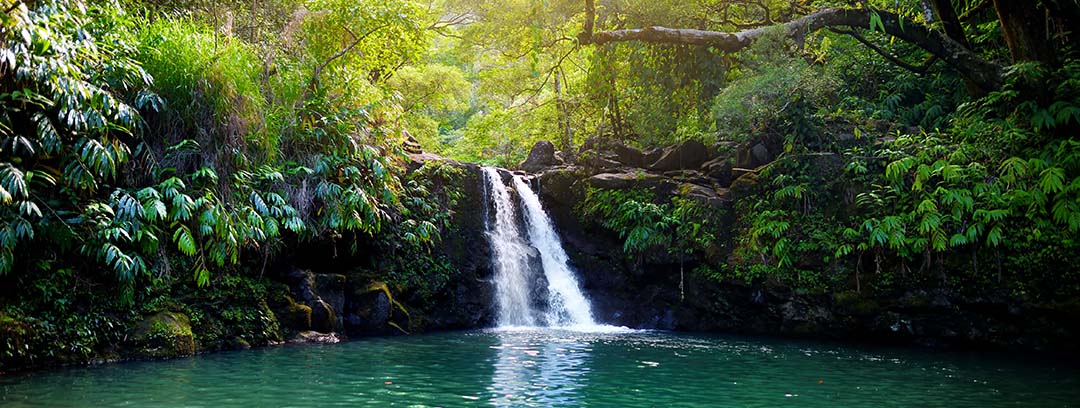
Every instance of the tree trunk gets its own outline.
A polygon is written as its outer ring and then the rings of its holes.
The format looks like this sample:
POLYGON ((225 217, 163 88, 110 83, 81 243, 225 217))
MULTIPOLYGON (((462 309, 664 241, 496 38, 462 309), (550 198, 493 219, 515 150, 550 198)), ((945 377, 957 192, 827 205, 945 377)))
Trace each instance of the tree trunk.
POLYGON ((251 19, 250 23, 251 25, 249 33, 250 39, 248 40, 254 44, 258 44, 258 36, 257 13, 256 14, 257 6, 257 0, 252 0, 251 3, 250 17, 251 19))
POLYGON ((570 120, 566 102, 563 97, 563 88, 562 84, 564 81, 561 68, 557 67, 554 73, 554 83, 555 101, 558 126, 562 131, 562 136, 560 139, 560 149, 565 150, 570 150, 572 143, 572 134, 570 120))
POLYGON ((725 52, 735 52, 741 50, 768 33, 775 27, 782 27, 791 38, 801 38, 810 32, 829 27, 869 28, 872 19, 880 19, 882 29, 889 34, 920 47, 948 64, 964 77, 974 82, 984 89, 996 89, 1000 86, 1002 71, 1000 66, 984 59, 966 47, 942 33, 890 12, 880 10, 831 8, 819 11, 781 25, 757 28, 733 33, 688 29, 675 29, 655 26, 642 29, 631 29, 595 32, 584 32, 579 35, 579 41, 584 44, 602 44, 610 42, 631 41, 671 44, 709 46, 725 52))
POLYGON ((614 74, 609 77, 610 94, 609 92, 609 115, 614 139, 625 142, 622 130, 622 118, 619 106, 619 102, 616 89, 616 84, 614 74))
POLYGON ((1034 0, 993 0, 1000 22, 1004 39, 1009 49, 1013 62, 1021 62, 1032 61, 1039 62, 1052 66, 1056 66, 1058 62, 1058 56, 1055 48, 1056 42, 1048 24, 1049 18, 1044 8, 1039 7, 1034 0))
MULTIPOLYGON (((941 23, 944 30, 947 36, 969 50, 971 47, 959 18, 955 11, 951 0, 929 0, 929 2, 934 14, 941 23)), ((984 94, 987 90, 982 88, 972 80, 965 78, 964 83, 969 95, 976 96, 984 94)))
POLYGON ((969 42, 967 41, 965 32, 953 7, 951 0, 929 0, 932 9, 934 14, 941 23, 944 30, 947 36, 965 47, 970 48, 969 42))

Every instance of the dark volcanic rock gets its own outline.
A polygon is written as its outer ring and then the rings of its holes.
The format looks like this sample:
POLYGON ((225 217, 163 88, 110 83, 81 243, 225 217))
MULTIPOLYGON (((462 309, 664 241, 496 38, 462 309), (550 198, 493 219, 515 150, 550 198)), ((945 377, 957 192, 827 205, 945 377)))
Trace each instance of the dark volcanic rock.
POLYGON ((590 185, 597 188, 610 189, 652 188, 659 186, 665 183, 670 183, 669 178, 649 173, 639 172, 637 173, 604 173, 593 176, 588 179, 590 185))
POLYGON ((289 296, 284 296, 280 304, 273 311, 278 318, 280 324, 285 331, 299 331, 310 330, 312 326, 312 308, 306 305, 297 303, 289 296))
POLYGON ((751 154, 753 158, 759 165, 768 163, 773 160, 774 156, 764 144, 759 143, 755 145, 751 148, 751 154))
POLYGON ((641 151, 635 148, 619 143, 614 145, 612 149, 617 158, 617 161, 625 165, 632 167, 645 167, 645 156, 641 151))
POLYGON ((777 157, 779 153, 778 149, 771 148, 763 141, 751 145, 747 145, 740 149, 737 155, 736 167, 748 169, 753 169, 771 162, 777 157))
POLYGON ((664 176, 668 177, 677 182, 685 182, 703 185, 711 185, 713 182, 701 172, 694 170, 677 170, 673 171, 668 171, 663 173, 664 176))
POLYGON ((727 190, 722 190, 718 191, 707 187, 689 183, 683 183, 677 189, 680 195, 694 200, 704 205, 718 207, 722 206, 729 200, 726 198, 727 190))
POLYGON ((663 155, 654 163, 649 168, 659 171, 665 171, 685 169, 698 169, 704 162, 708 160, 708 150, 702 143, 696 140, 688 140, 676 145, 665 149, 663 155))
POLYGON ((643 159, 644 167, 650 167, 660 159, 664 155, 664 150, 659 148, 652 148, 643 152, 643 159))
POLYGON ((340 326, 338 316, 330 305, 321 299, 317 299, 308 305, 311 309, 311 328, 317 331, 328 332, 339 330, 340 326))
POLYGON ((597 171, 617 169, 625 166, 618 161, 616 161, 614 156, 608 157, 598 155, 594 155, 587 158, 584 163, 587 168, 597 171))
POLYGON ((344 295, 346 276, 339 274, 314 274, 315 288, 320 299, 326 303, 338 318, 335 322, 335 327, 341 327, 340 317, 343 313, 344 307, 344 295))
POLYGON ((284 303, 278 310, 287 313, 287 321, 290 328, 294 330, 303 330, 309 328, 319 331, 329 332, 342 329, 342 321, 340 317, 343 313, 345 298, 344 294, 345 276, 338 274, 317 274, 307 269, 293 268, 287 275, 291 283, 292 291, 298 302, 291 304, 284 303), (308 323, 305 327, 302 323, 305 319, 308 323), (306 319, 300 316, 305 313, 306 319))
POLYGON ((724 158, 717 158, 704 163, 701 168, 707 177, 711 178, 718 184, 722 186, 729 186, 732 180, 732 165, 731 160, 724 158))
POLYGON ((536 172, 553 165, 560 164, 555 154, 555 146, 549 141, 538 141, 532 148, 526 160, 519 165, 520 168, 528 172, 536 172))
POLYGON ((575 167, 566 167, 548 170, 541 174, 538 179, 538 192, 545 201, 546 204, 551 201, 565 205, 573 206, 585 199, 584 181, 585 175, 583 169, 575 167))

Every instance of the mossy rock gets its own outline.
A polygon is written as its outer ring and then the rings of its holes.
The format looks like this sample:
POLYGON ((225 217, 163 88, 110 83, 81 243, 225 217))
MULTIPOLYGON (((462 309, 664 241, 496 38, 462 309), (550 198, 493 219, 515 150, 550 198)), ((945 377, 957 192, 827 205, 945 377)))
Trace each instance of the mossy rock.
POLYGON ((729 188, 735 197, 744 197, 752 194, 759 187, 758 178, 758 174, 752 171, 745 169, 733 169, 732 177, 734 178, 729 188))
POLYGON ((228 341, 228 348, 235 350, 246 350, 252 348, 251 344, 246 340, 241 337, 235 337, 228 341))
POLYGON ((312 326, 312 308, 306 305, 296 303, 291 297, 285 296, 287 302, 276 311, 279 321, 284 329, 295 331, 303 331, 310 330, 312 326))
POLYGON ((310 309, 311 329, 321 332, 332 332, 339 329, 339 325, 337 316, 332 307, 326 302, 321 299, 316 299, 311 305, 310 309))
POLYGON ((864 317, 873 315, 879 312, 881 308, 879 304, 873 300, 864 297, 860 294, 855 292, 844 292, 833 295, 834 307, 838 313, 847 315, 864 317))
POLYGON ((135 357, 159 359, 193 355, 195 351, 195 344, 190 321, 187 315, 169 311, 163 311, 146 318, 137 325, 133 338, 135 346, 133 353, 135 357))
POLYGON ((413 325, 412 317, 406 308, 394 298, 388 285, 383 282, 375 281, 365 287, 356 290, 354 294, 358 307, 353 311, 365 321, 361 326, 363 330, 376 332, 384 330, 388 327, 397 332, 408 334, 413 325), (395 315, 395 311, 400 312, 395 315))

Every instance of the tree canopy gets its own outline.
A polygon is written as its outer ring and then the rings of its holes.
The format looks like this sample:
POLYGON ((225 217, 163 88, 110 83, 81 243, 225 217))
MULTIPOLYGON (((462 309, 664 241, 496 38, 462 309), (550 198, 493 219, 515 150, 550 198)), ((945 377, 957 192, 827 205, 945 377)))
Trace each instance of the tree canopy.
MULTIPOLYGON (((0 309, 0 317, 30 310, 57 317, 100 308, 103 291, 112 311, 133 303, 160 304, 169 296, 262 277, 268 263, 290 247, 319 246, 350 254, 393 254, 371 264, 372 276, 431 295, 446 285, 451 266, 435 249, 442 235, 454 232, 450 206, 465 196, 446 182, 462 174, 438 165, 416 167, 409 155, 417 144, 425 151, 468 162, 517 168, 537 141, 554 141, 562 158, 585 167, 604 162, 596 146, 617 145, 655 155, 660 148, 687 141, 745 158, 757 146, 774 147, 776 158, 751 166, 719 165, 734 182, 708 187, 715 191, 749 185, 752 198, 739 201, 731 230, 719 231, 723 216, 683 200, 589 190, 577 211, 598 219, 595 228, 623 239, 626 255, 639 260, 662 246, 661 255, 686 259, 728 256, 695 265, 704 277, 786 283, 807 290, 863 290, 867 272, 881 291, 933 283, 1053 302, 1080 293, 1075 253, 1080 245, 1080 63, 1074 29, 1080 26, 1080 4, 1075 0, 538 0, 35 0, 0 0, 0 299, 21 299, 0 309), (817 161, 835 157, 841 171, 825 178, 817 161)), ((113 324, 114 315, 102 312, 75 324, 49 326, 71 350, 86 342, 86 328, 113 324)))

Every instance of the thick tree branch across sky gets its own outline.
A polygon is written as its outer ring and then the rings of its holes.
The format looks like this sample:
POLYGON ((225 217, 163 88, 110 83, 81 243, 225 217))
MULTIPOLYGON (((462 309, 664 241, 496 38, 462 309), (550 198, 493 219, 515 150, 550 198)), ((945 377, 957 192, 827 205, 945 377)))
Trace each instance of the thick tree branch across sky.
MULTIPOLYGON (((653 26, 645 28, 593 32, 587 28, 578 39, 584 44, 601 44, 613 42, 636 41, 654 43, 709 46, 727 52, 739 51, 777 27, 783 29, 790 37, 801 38, 811 32, 830 27, 871 28, 872 18, 877 29, 918 46, 948 64, 963 76, 985 89, 995 89, 1000 86, 1002 69, 1000 65, 983 59, 974 52, 942 33, 889 12, 878 10, 830 8, 813 13, 786 23, 730 33, 692 29, 679 29, 653 26)), ((592 20, 593 10, 589 9, 587 19, 592 20)))

